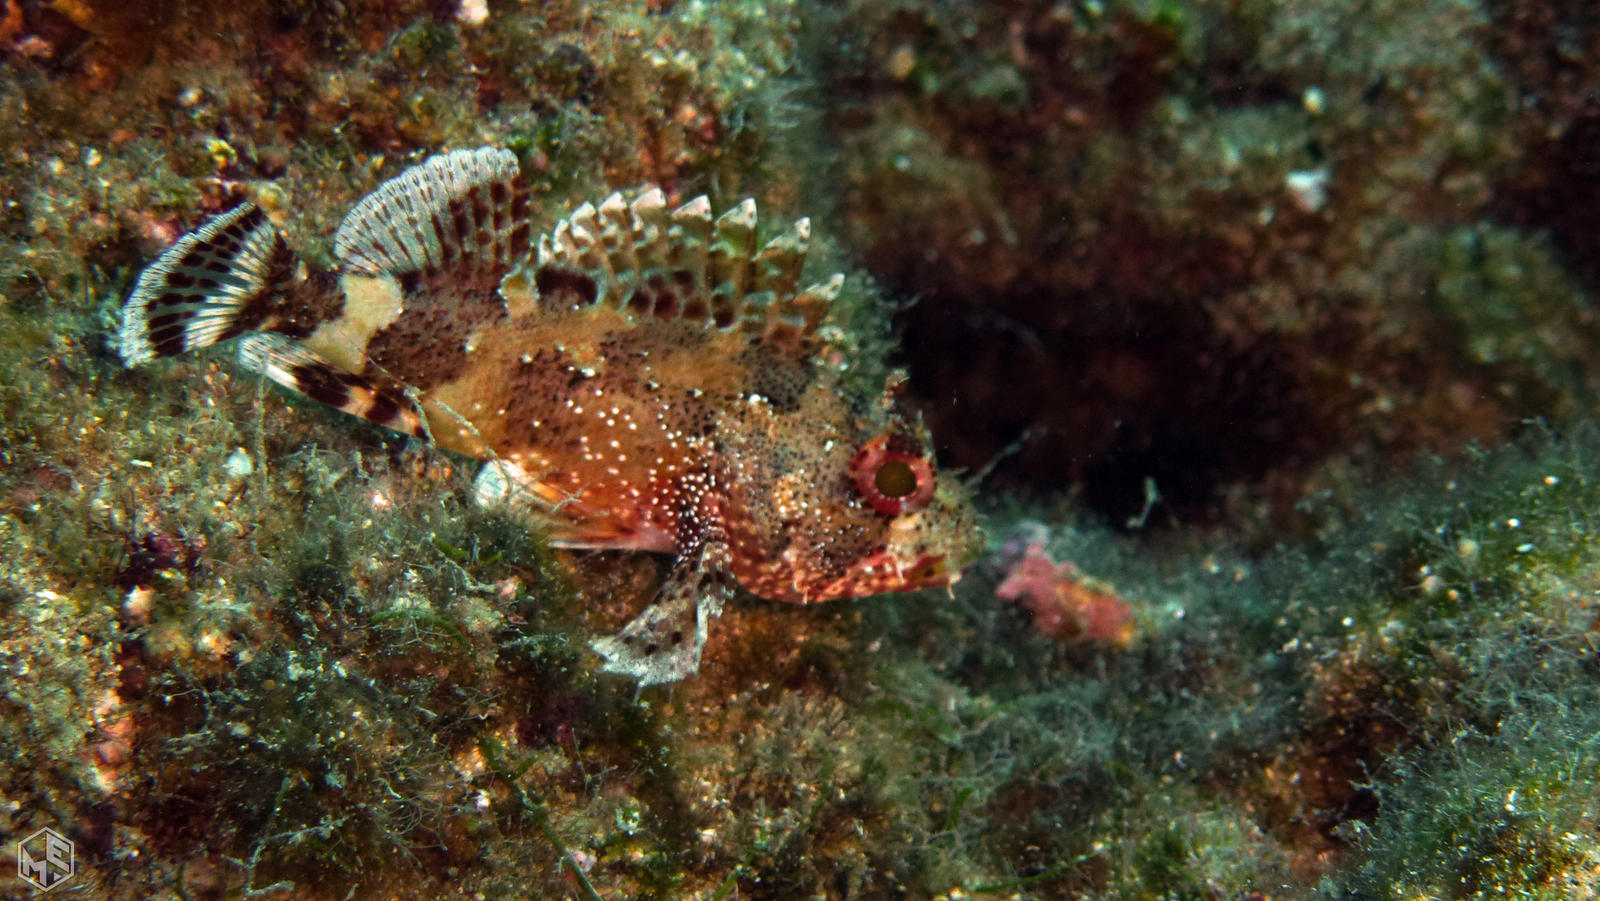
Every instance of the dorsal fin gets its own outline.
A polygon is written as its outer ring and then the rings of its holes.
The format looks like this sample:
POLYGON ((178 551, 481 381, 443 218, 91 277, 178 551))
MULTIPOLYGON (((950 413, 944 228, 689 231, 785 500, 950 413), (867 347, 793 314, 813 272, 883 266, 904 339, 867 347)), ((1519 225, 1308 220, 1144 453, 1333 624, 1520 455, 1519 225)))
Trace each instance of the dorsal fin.
POLYGON ((740 330, 754 337, 797 339, 797 348, 808 343, 843 284, 839 275, 801 291, 797 288, 809 245, 810 221, 803 218, 763 246, 758 246, 756 202, 748 198, 713 220, 711 203, 702 195, 669 212, 662 191, 652 187, 636 193, 631 202, 617 192, 596 207, 586 202, 539 241, 534 280, 540 307, 558 311, 593 306, 620 310, 636 320, 686 320, 724 331, 740 330))
POLYGON ((482 148, 437 155, 381 185, 346 215, 335 237, 335 251, 345 271, 374 276, 386 274, 461 277, 497 280, 527 256, 530 236, 528 189, 521 178, 516 156, 505 149, 482 148))
MULTIPOLYGON (((346 283, 346 320, 369 330, 340 333, 365 338, 356 349, 376 370, 423 391, 457 377, 467 361, 469 338, 477 329, 508 316, 508 302, 501 288, 508 275, 525 263, 530 244, 529 197, 515 155, 505 149, 483 148, 438 155, 382 184, 345 217, 335 237, 335 248, 346 283)), ((312 345, 330 359, 345 353, 312 345)))

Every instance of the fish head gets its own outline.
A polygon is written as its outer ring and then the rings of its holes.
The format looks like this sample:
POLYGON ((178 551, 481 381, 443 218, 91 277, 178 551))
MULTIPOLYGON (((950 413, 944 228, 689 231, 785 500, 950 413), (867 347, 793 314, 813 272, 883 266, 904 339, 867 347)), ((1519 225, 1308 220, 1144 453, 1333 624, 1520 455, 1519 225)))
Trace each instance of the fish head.
POLYGON ((721 476, 727 501, 723 517, 729 538, 730 569, 745 588, 770 599, 810 602, 949 586, 981 548, 981 537, 968 489, 955 472, 941 470, 921 419, 895 402, 893 384, 879 397, 860 402, 830 379, 818 379, 793 404, 747 403, 721 429, 727 465, 721 476))

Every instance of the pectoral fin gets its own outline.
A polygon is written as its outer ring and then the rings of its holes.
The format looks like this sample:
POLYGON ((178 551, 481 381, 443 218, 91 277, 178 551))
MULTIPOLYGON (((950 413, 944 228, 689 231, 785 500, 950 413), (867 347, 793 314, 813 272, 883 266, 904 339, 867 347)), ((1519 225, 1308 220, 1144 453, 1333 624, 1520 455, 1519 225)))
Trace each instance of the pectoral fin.
POLYGON ((732 595, 732 580, 724 568, 727 552, 725 545, 717 541, 703 546, 697 554, 679 558, 656 600, 615 635, 592 641, 590 647, 606 658, 601 670, 631 676, 644 686, 678 681, 698 671, 701 655, 707 640, 710 620, 719 615, 724 602, 732 595))

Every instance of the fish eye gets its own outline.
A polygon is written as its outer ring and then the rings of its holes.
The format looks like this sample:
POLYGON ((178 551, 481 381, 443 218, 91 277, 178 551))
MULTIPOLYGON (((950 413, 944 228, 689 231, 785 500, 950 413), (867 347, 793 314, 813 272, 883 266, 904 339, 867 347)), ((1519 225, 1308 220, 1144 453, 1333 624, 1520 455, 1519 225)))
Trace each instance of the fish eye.
POLYGON ((887 436, 881 436, 865 444, 852 459, 850 469, 856 490, 861 499, 878 512, 887 516, 897 516, 904 512, 923 508, 932 500, 935 484, 934 472, 930 464, 920 456, 889 448, 887 436))
POLYGON ((902 498, 913 493, 917 487, 917 475, 909 464, 901 460, 885 460, 877 469, 874 478, 874 484, 878 491, 889 498, 902 498))

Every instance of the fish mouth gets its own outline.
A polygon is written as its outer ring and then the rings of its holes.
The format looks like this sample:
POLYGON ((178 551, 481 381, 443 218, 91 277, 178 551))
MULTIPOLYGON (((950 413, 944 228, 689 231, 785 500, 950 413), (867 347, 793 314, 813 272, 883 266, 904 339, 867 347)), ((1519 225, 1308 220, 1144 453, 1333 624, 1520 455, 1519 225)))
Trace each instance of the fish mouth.
POLYGON ((907 582, 908 586, 907 590, 915 590, 929 588, 947 587, 959 581, 963 570, 959 567, 951 567, 948 554, 924 555, 908 572, 907 582))
POLYGON ((982 549, 982 534, 968 506, 941 496, 932 508, 899 517, 892 527, 887 545, 857 562, 834 586, 846 592, 835 596, 857 596, 950 587, 960 580, 964 568, 982 549))

